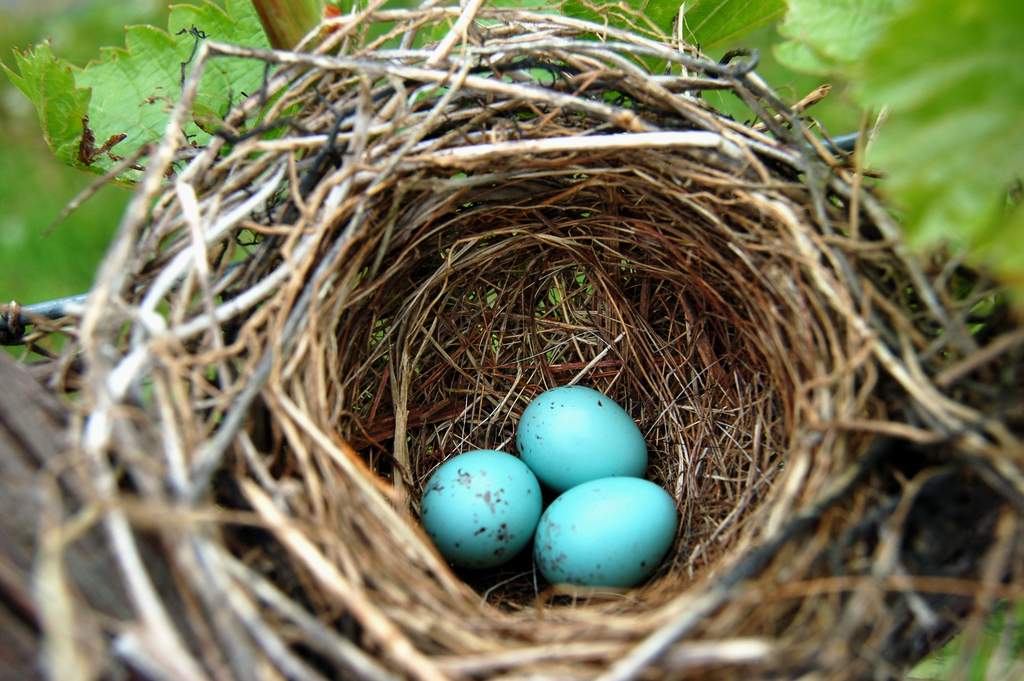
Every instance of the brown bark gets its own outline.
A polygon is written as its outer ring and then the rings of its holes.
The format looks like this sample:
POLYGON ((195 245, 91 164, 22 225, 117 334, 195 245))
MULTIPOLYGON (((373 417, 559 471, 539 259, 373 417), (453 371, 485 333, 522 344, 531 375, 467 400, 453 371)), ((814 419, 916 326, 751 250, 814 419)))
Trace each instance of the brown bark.
MULTIPOLYGON (((39 604, 33 592, 34 569, 37 560, 41 523, 46 513, 53 514, 55 510, 46 508, 42 489, 61 489, 63 509, 72 511, 80 507, 86 497, 65 475, 58 479, 66 455, 65 436, 67 410, 56 398, 34 379, 28 369, 0 352, 0 631, 4 631, 0 654, 0 678, 30 679, 43 677, 39 654, 42 638, 39 604)), ((90 613, 97 612, 119 619, 129 618, 131 610, 99 528, 94 528, 77 540, 68 544, 63 555, 63 566, 72 591, 90 607, 80 609, 72 626, 85 638, 93 638, 99 629, 90 613)))

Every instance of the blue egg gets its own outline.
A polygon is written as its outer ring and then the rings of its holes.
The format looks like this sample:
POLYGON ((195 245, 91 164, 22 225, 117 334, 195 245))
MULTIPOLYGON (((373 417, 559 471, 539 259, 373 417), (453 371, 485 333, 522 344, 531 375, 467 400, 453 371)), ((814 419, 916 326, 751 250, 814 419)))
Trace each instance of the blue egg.
POLYGON ((456 456, 441 465, 428 480, 421 502, 421 517, 424 528, 443 556, 454 565, 473 568, 485 568, 499 565, 511 559, 530 542, 542 510, 541 490, 536 477, 520 459, 507 453, 491 450, 477 450, 456 456))
POLYGON ((534 562, 547 581, 593 587, 627 588, 638 585, 653 574, 673 542, 678 522, 674 502, 666 491, 654 483, 638 478, 615 477, 591 481, 570 489, 552 502, 540 518, 534 543, 534 562))
POLYGON ((557 491, 563 491, 590 480, 614 476, 642 477, 647 466, 647 448, 640 430, 633 420, 618 404, 598 391, 582 386, 565 386, 546 391, 530 402, 522 414, 517 433, 516 444, 521 457, 543 484, 557 491))

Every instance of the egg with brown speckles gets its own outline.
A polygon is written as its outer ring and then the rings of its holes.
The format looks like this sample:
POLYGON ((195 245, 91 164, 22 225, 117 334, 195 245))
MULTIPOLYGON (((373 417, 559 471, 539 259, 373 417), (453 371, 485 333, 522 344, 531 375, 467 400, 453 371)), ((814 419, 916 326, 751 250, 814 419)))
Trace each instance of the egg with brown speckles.
POLYGON ((593 587, 629 588, 640 584, 655 572, 672 544, 678 524, 678 516, 673 499, 663 488, 644 479, 627 477, 610 477, 581 484, 560 495, 544 512, 539 522, 534 543, 534 562, 547 581, 593 587))
POLYGON ((488 568, 507 562, 529 544, 542 511, 541 489, 535 475, 519 458, 497 450, 477 450, 456 456, 444 463, 432 474, 425 487, 421 502, 421 519, 424 528, 439 551, 451 564, 471 568, 488 568))
POLYGON ((556 491, 564 491, 585 482, 610 476, 643 477, 648 461, 646 445, 640 429, 628 413, 609 397, 591 388, 575 385, 550 389, 535 397, 524 410, 517 431, 516 444, 521 457, 544 485, 556 491))

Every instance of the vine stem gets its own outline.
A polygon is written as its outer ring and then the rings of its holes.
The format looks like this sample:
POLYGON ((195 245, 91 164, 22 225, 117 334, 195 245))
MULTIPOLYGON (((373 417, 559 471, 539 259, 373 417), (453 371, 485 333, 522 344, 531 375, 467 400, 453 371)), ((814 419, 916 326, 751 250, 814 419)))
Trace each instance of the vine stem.
POLYGON ((251 0, 270 43, 276 49, 290 50, 295 47, 309 31, 318 25, 322 18, 326 2, 322 0, 251 0))

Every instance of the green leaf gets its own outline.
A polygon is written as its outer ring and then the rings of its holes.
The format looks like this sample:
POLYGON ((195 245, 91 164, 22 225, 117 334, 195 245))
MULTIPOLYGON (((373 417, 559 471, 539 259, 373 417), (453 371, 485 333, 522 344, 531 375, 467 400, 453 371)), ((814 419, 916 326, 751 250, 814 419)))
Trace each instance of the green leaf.
POLYGON ((687 0, 683 2, 684 10, 684 28, 687 41, 700 47, 705 50, 728 43, 732 43, 753 31, 772 22, 781 16, 785 8, 785 0, 687 0))
MULTIPOLYGON (((54 55, 46 43, 24 53, 15 53, 15 69, 4 68, 12 82, 28 97, 37 110, 45 139, 56 156, 67 163, 96 172, 105 172, 116 162, 112 156, 127 156, 142 145, 161 139, 172 106, 181 91, 183 65, 187 73, 197 38, 188 32, 194 26, 201 36, 224 42, 260 47, 268 44, 252 5, 246 0, 227 0, 223 8, 207 0, 197 5, 173 5, 169 19, 169 32, 152 26, 127 26, 124 48, 103 48, 99 59, 79 69, 54 55), (89 134, 95 139, 95 148, 124 135, 107 153, 100 151, 93 157, 79 152, 89 134), (83 127, 84 116, 88 116, 88 128, 83 127)), ((209 121, 223 115, 244 92, 253 92, 261 86, 263 71, 261 63, 221 58, 208 62, 195 103, 196 116, 209 121)), ((186 127, 185 133, 194 143, 203 144, 210 136, 193 122, 186 127)), ((131 172, 121 179, 132 180, 131 172)))
POLYGON ((32 103, 36 109, 46 142, 54 154, 63 162, 73 165, 77 157, 79 140, 82 134, 82 118, 86 115, 90 94, 87 89, 75 86, 75 68, 54 56, 48 43, 42 43, 32 52, 26 54, 15 52, 15 70, 0 64, 9 79, 32 103))
POLYGON ((906 6, 908 0, 832 0, 825 2, 818 0, 789 0, 789 8, 784 21, 778 31, 789 40, 776 48, 776 58, 795 69, 815 73, 825 73, 841 66, 858 62, 877 41, 896 15, 906 6))
POLYGON ((670 36, 681 0, 624 0, 617 2, 609 0, 567 0, 562 7, 567 16, 584 19, 597 23, 605 23, 616 28, 647 28, 649 23, 666 35, 670 36))
POLYGON ((823 57, 806 44, 790 40, 775 45, 773 49, 774 55, 780 63, 798 72, 820 75, 829 74, 835 70, 835 63, 823 57))
POLYGON ((916 0, 905 14, 895 19, 874 47, 864 57, 857 96, 868 107, 891 106, 891 114, 871 152, 871 161, 887 173, 886 191, 904 211, 907 229, 920 243, 947 239, 968 246, 980 258, 994 266, 1024 291, 1024 220, 1019 206, 1007 206, 1007 189, 1024 175, 1024 126, 1020 120, 1024 105, 1024 73, 1017 66, 1024 63, 1024 3, 996 3, 985 0, 916 0))

